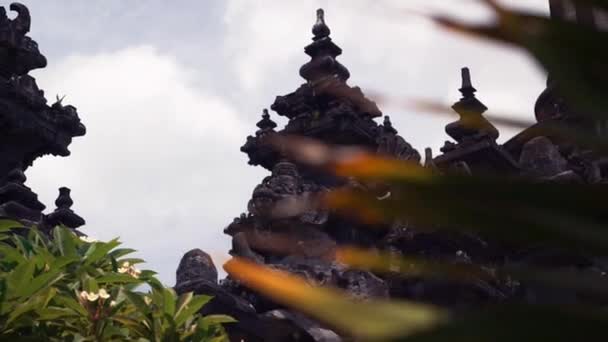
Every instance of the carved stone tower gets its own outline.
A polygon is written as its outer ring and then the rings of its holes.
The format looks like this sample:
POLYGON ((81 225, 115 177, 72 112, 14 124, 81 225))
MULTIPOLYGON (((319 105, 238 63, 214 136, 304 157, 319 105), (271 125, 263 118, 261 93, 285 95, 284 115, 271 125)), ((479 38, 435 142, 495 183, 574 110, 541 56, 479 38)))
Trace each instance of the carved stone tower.
MULTIPOLYGON (((26 6, 14 2, 9 8, 18 14, 14 19, 9 19, 4 7, 0 7, 0 217, 5 217, 39 223, 44 221, 43 211, 45 206, 38 201, 36 194, 23 184, 26 179, 23 173, 36 159, 45 155, 66 156, 70 154, 68 147, 74 137, 83 136, 86 131, 85 127, 80 121, 76 108, 70 105, 63 105, 61 99, 49 106, 42 90, 39 89, 34 78, 27 73, 32 70, 45 67, 47 63, 46 58, 40 53, 37 43, 27 36, 30 29, 31 16, 26 6)), ((60 214, 55 215, 53 221, 56 224, 69 222, 68 226, 76 227, 84 223, 81 218, 68 215, 69 206, 61 205, 60 214)), ((62 190, 63 198, 69 198, 69 191, 62 190)))

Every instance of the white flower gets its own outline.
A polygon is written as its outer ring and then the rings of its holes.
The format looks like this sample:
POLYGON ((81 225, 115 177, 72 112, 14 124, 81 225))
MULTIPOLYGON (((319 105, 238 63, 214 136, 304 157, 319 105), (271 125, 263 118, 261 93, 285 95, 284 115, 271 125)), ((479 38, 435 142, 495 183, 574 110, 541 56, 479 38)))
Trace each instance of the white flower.
POLYGON ((106 290, 102 288, 97 293, 93 292, 81 291, 79 295, 80 299, 83 301, 88 301, 92 302, 96 301, 100 298, 102 299, 106 299, 110 297, 110 295, 106 290))
POLYGON ((110 297, 110 296, 105 289, 104 290, 103 288, 98 291, 98 296, 103 299, 106 299, 110 297))
POLYGON ((83 300, 87 300, 92 302, 96 301, 99 297, 99 294, 92 292, 82 291, 80 294, 80 298, 83 300))
POLYGON ((98 240, 94 238, 87 236, 81 236, 79 237, 81 241, 83 241, 87 243, 93 243, 98 242, 98 240))
POLYGON ((131 272, 130 273, 133 277, 138 278, 139 278, 140 273, 141 275, 141 270, 138 269, 132 266, 131 268, 131 272))
POLYGON ((124 261, 121 268, 120 266, 117 271, 122 274, 128 274, 133 277, 135 278, 139 278, 139 276, 141 273, 141 271, 129 263, 130 262, 124 261))
POLYGON ((111 306, 109 307, 115 307, 117 304, 117 302, 113 300, 112 300, 109 305, 111 306))

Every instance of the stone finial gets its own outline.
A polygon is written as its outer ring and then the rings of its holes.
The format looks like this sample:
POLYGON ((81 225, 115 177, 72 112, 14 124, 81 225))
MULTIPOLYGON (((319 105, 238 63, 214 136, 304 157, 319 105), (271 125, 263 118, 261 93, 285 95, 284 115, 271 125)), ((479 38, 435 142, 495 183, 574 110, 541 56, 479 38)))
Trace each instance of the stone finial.
POLYGON ((483 113, 487 110, 487 107, 475 97, 476 90, 472 85, 470 70, 466 67, 461 69, 462 85, 459 90, 462 94, 462 98, 452 106, 453 110, 459 114, 460 118, 458 121, 451 123, 446 126, 446 133, 459 143, 468 140, 488 137, 494 140, 498 138, 499 132, 488 120, 483 117, 483 113))
POLYGON ((75 229, 84 225, 85 224, 85 220, 74 212, 71 207, 74 203, 70 195, 71 191, 68 187, 61 187, 59 190, 59 195, 55 202, 57 208, 50 214, 45 217, 46 226, 53 227, 61 224, 69 228, 75 229))
POLYGON ((329 36, 331 32, 331 31, 327 25, 326 25, 324 17, 324 10, 320 8, 318 8, 316 13, 317 17, 317 20, 312 29, 313 36, 314 34, 313 40, 319 40, 329 36))
POLYGON ((262 119, 255 125, 263 131, 270 130, 271 130, 277 127, 277 125, 271 118, 270 120, 270 115, 268 111, 268 109, 263 109, 262 119))
POLYGON ((316 82, 330 76, 335 76, 340 80, 346 82, 351 75, 347 68, 337 61, 336 57, 340 55, 342 51, 340 47, 333 43, 330 37, 330 30, 325 22, 323 9, 317 9, 317 20, 312 29, 313 35, 312 43, 305 47, 305 53, 311 56, 311 61, 307 63, 300 68, 300 75, 309 82, 316 82))
POLYGON ((70 209, 74 202, 73 201, 70 195, 71 191, 69 188, 65 187, 61 187, 60 189, 59 187, 59 195, 55 202, 57 208, 62 209, 70 209))
POLYGON ((461 69, 462 86, 459 90, 464 97, 470 97, 475 95, 473 94, 477 91, 472 85, 471 77, 469 68, 465 67, 461 69))
POLYGON ((385 115, 382 127, 383 131, 383 133, 397 134, 398 133, 396 129, 393 126, 390 117, 391 116, 385 115))

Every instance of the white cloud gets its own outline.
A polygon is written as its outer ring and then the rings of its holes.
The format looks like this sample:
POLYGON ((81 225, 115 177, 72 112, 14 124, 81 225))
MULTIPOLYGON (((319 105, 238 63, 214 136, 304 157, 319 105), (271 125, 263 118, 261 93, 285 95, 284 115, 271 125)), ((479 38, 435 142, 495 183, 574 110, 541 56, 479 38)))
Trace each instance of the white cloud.
POLYGON ((99 55, 69 57, 38 74, 38 83, 50 95, 67 93, 66 102, 75 104, 88 130, 86 137, 75 139, 70 158, 41 158, 28 173, 30 185, 39 192, 45 203, 53 203, 57 187, 64 185, 73 188, 74 209, 87 219, 86 233, 105 240, 120 235, 126 245, 140 250, 140 255, 150 261, 150 267, 160 270, 162 279, 170 284, 180 258, 188 249, 199 247, 215 254, 228 252, 230 242, 222 236, 222 228, 245 208, 248 192, 258 180, 257 172, 241 172, 246 167, 245 156, 238 151, 248 131, 238 116, 232 104, 191 85, 190 73, 169 56, 160 54, 154 47, 142 46, 99 55))

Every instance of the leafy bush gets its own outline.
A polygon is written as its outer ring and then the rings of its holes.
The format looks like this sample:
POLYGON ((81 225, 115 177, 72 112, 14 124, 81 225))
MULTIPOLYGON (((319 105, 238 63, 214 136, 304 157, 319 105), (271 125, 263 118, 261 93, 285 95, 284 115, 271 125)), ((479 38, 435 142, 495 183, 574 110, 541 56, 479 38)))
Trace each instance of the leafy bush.
POLYGON ((234 321, 227 316, 210 316, 202 317, 197 313, 212 297, 189 293, 177 296, 173 289, 164 287, 151 271, 136 268, 143 260, 126 257, 135 250, 118 248, 120 242, 116 239, 106 243, 75 235, 71 230, 61 227, 54 228, 49 236, 35 229, 23 228, 16 222, 0 221, 0 340, 89 341, 129 340, 148 341, 222 341, 227 340, 221 324, 234 321), (147 284, 151 290, 147 293, 137 290, 147 284))

